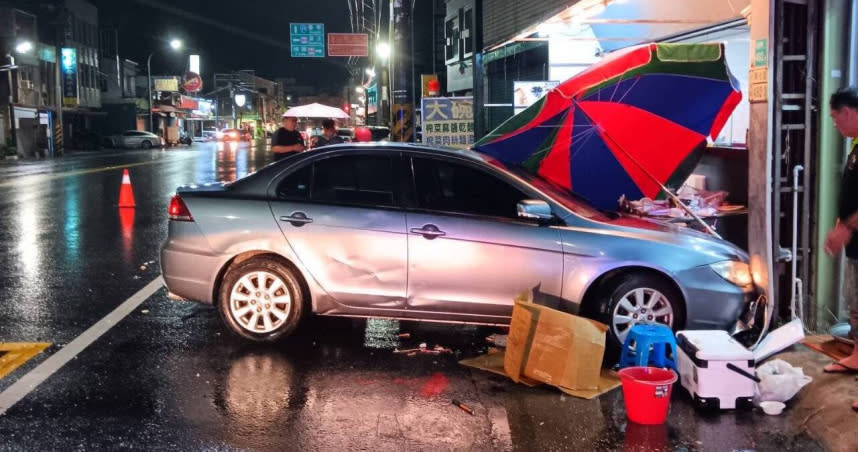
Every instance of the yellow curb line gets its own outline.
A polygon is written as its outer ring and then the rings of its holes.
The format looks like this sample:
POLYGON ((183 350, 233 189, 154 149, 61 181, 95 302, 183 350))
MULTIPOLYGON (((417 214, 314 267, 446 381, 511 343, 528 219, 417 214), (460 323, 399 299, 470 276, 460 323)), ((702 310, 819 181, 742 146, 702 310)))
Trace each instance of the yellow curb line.
POLYGON ((51 343, 6 343, 0 342, 0 352, 7 352, 0 356, 0 379, 11 373, 27 361, 35 356, 51 345, 51 343))

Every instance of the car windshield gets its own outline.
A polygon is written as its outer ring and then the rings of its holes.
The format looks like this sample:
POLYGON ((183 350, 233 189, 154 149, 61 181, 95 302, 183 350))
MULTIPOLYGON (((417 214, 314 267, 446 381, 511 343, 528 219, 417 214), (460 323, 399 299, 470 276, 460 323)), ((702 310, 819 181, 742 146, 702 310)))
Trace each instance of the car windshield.
POLYGON ((557 185, 531 174, 520 168, 508 166, 491 157, 478 153, 487 163, 500 168, 518 177, 548 195, 553 199, 571 211, 582 217, 595 221, 605 222, 609 222, 619 217, 617 213, 598 209, 591 205, 589 201, 557 185))

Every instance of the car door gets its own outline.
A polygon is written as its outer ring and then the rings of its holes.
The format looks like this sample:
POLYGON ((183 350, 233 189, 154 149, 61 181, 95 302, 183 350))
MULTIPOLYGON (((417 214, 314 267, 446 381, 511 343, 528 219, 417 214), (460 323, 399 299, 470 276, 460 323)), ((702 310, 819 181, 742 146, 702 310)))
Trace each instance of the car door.
POLYGON ((270 204, 286 240, 309 273, 329 294, 342 304, 359 308, 402 309, 405 303, 407 274, 407 238, 405 226, 405 214, 398 195, 400 155, 392 152, 376 153, 351 150, 347 153, 324 156, 304 165, 288 174, 277 187, 276 200, 270 204))
POLYGON ((527 291, 534 291, 543 296, 557 297, 561 295, 563 258, 558 229, 517 218, 517 203, 529 197, 522 190, 485 169, 463 161, 413 156, 411 162, 414 186, 413 207, 407 213, 409 259, 408 310, 459 314, 464 321, 473 316, 510 317, 515 296, 527 291))
POLYGON ((136 132, 130 131, 128 131, 121 134, 121 144, 125 147, 134 147, 134 140, 136 132))

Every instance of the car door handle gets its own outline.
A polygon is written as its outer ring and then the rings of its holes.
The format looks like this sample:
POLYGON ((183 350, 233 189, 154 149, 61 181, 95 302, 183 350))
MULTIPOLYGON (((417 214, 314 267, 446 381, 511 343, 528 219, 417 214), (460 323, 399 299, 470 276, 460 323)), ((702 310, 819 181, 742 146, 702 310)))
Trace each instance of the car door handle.
POLYGON ((313 222, 313 219, 308 217, 305 213, 301 212, 295 212, 288 216, 281 216, 280 219, 281 221, 288 222, 294 226, 298 227, 313 222))
POLYGON ((409 231, 413 234, 418 234, 423 236, 428 239, 432 239, 438 237, 447 235, 444 231, 439 230, 435 225, 428 224, 423 226, 422 228, 413 228, 409 231))

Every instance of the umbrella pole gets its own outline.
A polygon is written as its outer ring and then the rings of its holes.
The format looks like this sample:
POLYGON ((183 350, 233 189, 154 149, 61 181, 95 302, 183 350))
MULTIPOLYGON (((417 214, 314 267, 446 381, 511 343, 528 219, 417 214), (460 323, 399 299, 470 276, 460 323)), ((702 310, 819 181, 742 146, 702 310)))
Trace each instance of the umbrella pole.
MULTIPOLYGON (((618 144, 605 130, 600 128, 602 135, 611 141, 615 147, 624 153, 640 170, 657 184, 674 202, 699 223, 712 235, 719 239, 723 238, 709 225, 696 214, 687 206, 674 194, 671 192, 654 176, 641 164, 618 144)), ((582 113, 588 116, 588 118, 594 125, 598 124, 590 118, 585 111, 579 107, 577 101, 573 101, 582 113)))

